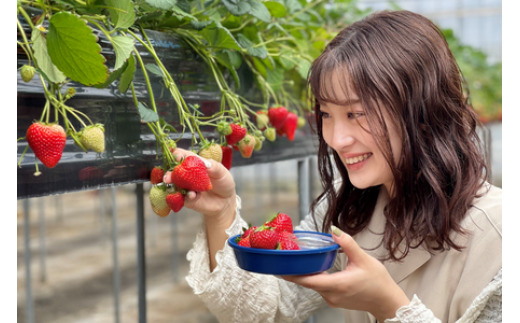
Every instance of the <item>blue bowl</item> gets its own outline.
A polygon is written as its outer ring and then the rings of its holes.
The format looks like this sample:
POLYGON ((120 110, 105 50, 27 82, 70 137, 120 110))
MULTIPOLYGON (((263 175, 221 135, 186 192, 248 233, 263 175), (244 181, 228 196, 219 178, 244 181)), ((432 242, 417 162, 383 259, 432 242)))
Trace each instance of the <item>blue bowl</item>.
MULTIPOLYGON (((239 246, 234 240, 241 235, 236 235, 228 239, 228 244, 233 248, 238 265, 241 269, 261 274, 282 275, 302 275, 318 273, 328 270, 333 266, 339 247, 340 246, 332 241, 327 247, 318 247, 310 249, 294 250, 272 250, 251 248, 239 246)), ((294 231, 295 236, 303 235, 310 237, 314 236, 319 239, 324 239, 331 240, 331 234, 309 231, 294 231)))

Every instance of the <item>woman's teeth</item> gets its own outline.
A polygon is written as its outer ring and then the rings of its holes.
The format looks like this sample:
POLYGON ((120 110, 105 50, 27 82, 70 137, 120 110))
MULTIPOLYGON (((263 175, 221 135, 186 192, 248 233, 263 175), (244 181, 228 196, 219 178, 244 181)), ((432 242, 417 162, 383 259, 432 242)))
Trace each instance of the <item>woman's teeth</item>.
POLYGON ((366 159, 370 156, 371 156, 371 153, 367 154, 364 155, 360 156, 359 156, 352 158, 348 158, 346 159, 346 163, 350 165, 350 164, 354 164, 365 160, 366 159))

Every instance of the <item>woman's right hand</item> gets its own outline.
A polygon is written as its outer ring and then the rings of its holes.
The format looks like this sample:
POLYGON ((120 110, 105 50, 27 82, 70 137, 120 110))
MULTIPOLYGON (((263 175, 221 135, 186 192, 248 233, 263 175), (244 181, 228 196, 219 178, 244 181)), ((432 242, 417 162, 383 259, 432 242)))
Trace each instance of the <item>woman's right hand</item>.
MULTIPOLYGON (((178 162, 183 157, 192 155, 202 159, 206 164, 208 174, 212 184, 212 190, 201 192, 188 191, 186 195, 184 207, 191 209, 204 215, 208 219, 220 221, 226 221, 230 214, 234 215, 236 207, 236 199, 235 182, 230 172, 219 162, 201 157, 190 151, 178 148, 172 152, 178 162)), ((172 184, 171 179, 171 172, 167 172, 163 180, 168 184, 172 184)))

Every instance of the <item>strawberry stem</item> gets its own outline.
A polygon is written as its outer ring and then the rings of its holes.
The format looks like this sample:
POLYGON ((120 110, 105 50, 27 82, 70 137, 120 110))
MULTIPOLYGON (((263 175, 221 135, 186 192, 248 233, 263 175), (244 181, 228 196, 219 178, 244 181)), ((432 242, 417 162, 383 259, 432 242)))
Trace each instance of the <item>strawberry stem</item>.
POLYGON ((24 150, 22 154, 18 163, 18 167, 21 168, 21 164, 23 160, 25 154, 29 147, 29 145, 27 145, 24 150))
POLYGON ((37 159, 35 156, 35 161, 36 173, 35 171, 34 176, 38 176, 41 175, 41 172, 39 172, 38 163, 37 164, 37 159))

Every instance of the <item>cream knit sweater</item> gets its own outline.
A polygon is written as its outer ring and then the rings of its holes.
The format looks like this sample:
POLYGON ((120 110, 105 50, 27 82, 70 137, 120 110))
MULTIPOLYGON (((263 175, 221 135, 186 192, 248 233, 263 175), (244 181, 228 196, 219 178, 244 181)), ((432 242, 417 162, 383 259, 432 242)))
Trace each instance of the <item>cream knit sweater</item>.
MULTIPOLYGON (((270 322, 274 323, 291 322, 303 322, 315 312, 327 304, 317 292, 269 275, 261 275, 242 270, 237 265, 233 250, 228 244, 216 254, 217 267, 210 273, 209 254, 204 223, 198 234, 191 250, 187 253, 187 258, 190 263, 190 270, 186 279, 196 295, 200 297, 210 311, 223 323, 270 322)), ((463 323, 476 322, 502 322, 502 269, 495 277, 473 302, 471 306, 457 322, 463 323)), ((427 323, 440 322, 415 294, 410 304, 399 309, 394 318, 385 320, 385 323, 427 323)), ((236 217, 233 223, 226 231, 229 237, 241 233, 243 227, 247 227, 247 223, 240 216, 241 200, 237 197, 236 217)), ((313 222, 309 216, 294 229, 315 231, 313 222)), ((335 265, 330 271, 341 270, 335 265)))

